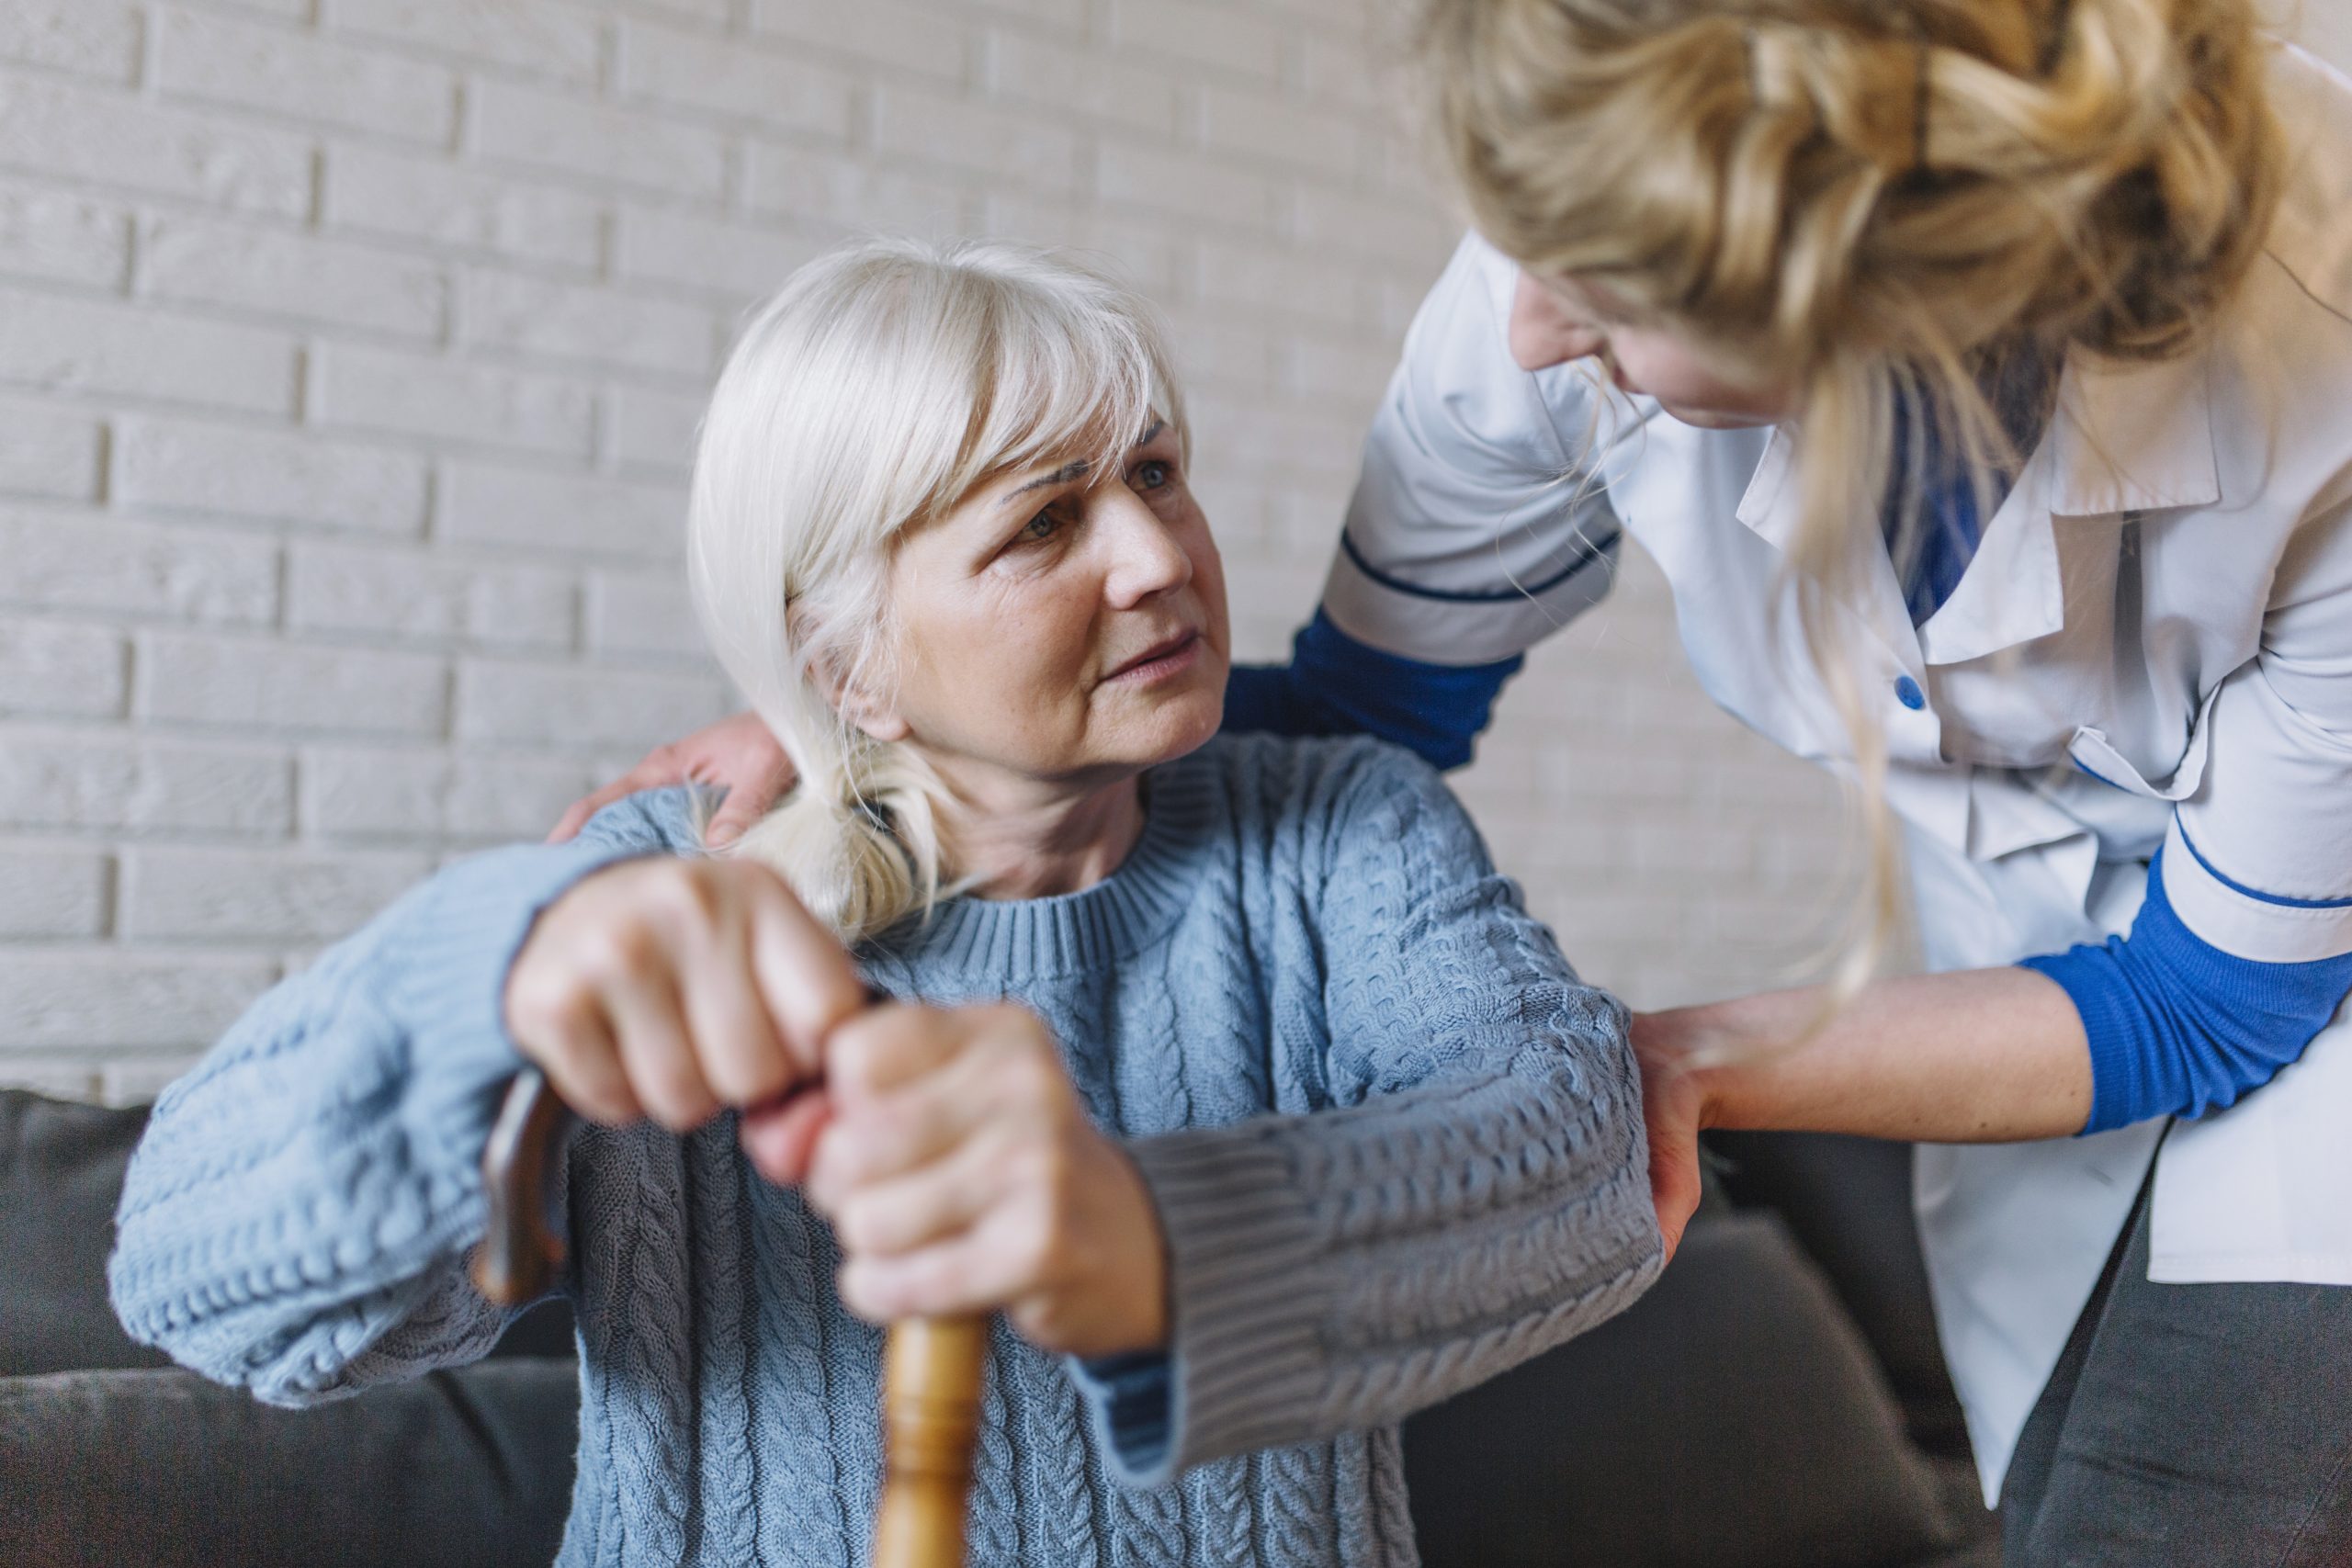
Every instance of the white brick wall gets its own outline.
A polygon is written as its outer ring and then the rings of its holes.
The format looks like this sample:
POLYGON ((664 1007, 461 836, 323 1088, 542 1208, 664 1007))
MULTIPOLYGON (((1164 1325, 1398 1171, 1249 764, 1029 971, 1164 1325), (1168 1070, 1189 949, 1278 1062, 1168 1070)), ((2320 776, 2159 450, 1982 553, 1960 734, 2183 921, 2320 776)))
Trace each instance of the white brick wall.
MULTIPOLYGON (((1393 107, 1401 100, 1363 0, 0 0, 0 1080, 118 1099, 152 1093, 264 986, 451 852, 535 833, 587 784, 728 702, 696 640, 675 573, 684 467, 703 390, 740 310, 800 261, 855 229, 992 232, 1098 248, 1168 307, 1194 384, 1202 488, 1228 549, 1244 652, 1273 653, 1314 599, 1368 414, 1406 320, 1450 243, 1393 107)), ((1680 666, 1655 572, 1631 560, 1618 599, 1538 655, 1464 786, 1498 851, 1589 974, 1650 1003, 1769 979, 1800 953, 1838 838, 1826 787, 1709 709, 1680 666)))

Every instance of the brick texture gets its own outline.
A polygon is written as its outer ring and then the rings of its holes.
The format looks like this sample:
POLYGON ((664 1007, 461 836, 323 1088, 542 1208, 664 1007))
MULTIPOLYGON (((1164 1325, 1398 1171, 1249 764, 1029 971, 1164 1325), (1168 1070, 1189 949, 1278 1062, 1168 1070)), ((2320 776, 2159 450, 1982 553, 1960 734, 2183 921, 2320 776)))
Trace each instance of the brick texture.
MULTIPOLYGON (((12 0, 0 6, 0 1080, 115 1099, 152 1095, 290 961, 348 930, 449 853, 540 833, 573 795, 731 702, 695 632, 678 563, 686 477, 702 397, 741 312, 804 259, 854 231, 1001 234, 1093 249, 1166 307, 1194 395, 1198 485, 1227 549, 1242 655, 1274 655, 1315 600, 1371 412, 1411 310, 1451 247, 1374 0, 12 0)), ((1781 980, 1815 948, 1843 835, 1834 791, 1707 705, 1682 664, 1655 570, 1629 554, 1617 596, 1533 657, 1462 784, 1497 851, 1588 975, 1650 1005, 1781 980)))

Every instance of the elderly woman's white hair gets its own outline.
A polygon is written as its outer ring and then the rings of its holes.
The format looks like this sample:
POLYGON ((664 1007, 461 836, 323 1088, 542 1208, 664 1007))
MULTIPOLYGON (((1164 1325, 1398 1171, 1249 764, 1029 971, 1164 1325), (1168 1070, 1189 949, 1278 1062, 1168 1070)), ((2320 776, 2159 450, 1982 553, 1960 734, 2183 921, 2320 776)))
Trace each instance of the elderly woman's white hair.
POLYGON ((1063 255, 1004 243, 873 241, 849 246, 807 264, 753 316, 721 373, 701 429, 689 515, 689 573, 698 614, 717 655, 790 757, 801 781, 787 798, 727 850, 775 866, 815 915, 853 942, 931 908, 956 874, 940 826, 941 781, 902 744, 877 743, 837 712, 829 693, 888 690, 895 630, 888 590, 893 544, 902 528, 944 513, 988 478, 1038 463, 1086 460, 1113 476, 1155 410, 1182 431, 1181 395, 1155 315, 1139 298, 1063 255))

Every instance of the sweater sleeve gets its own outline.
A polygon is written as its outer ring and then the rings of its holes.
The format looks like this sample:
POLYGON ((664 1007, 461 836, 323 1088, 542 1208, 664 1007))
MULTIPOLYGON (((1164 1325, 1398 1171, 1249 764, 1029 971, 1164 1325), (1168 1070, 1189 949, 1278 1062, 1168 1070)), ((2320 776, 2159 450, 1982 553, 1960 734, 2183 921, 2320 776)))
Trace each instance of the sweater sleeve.
POLYGON ((503 1024, 504 977, 539 912, 585 875, 622 859, 684 847, 692 839, 685 792, 664 790, 607 807, 571 844, 501 849, 457 861, 257 1000, 193 1069, 162 1094, 127 1172, 108 1272, 113 1306, 130 1336, 220 1382, 248 1387, 266 1404, 308 1404, 486 1353, 511 1316, 474 1292, 463 1264, 487 1223, 479 1164, 503 1087, 523 1062, 503 1024))
MULTIPOLYGON (((1467 816, 1430 768, 1401 752, 1371 744, 1348 749, 1326 826, 1321 924, 1331 1110, 1176 1132, 1129 1145, 1157 1203, 1171 1259, 1172 1325, 1164 1433, 1134 1419, 1101 1426, 1125 1480, 1148 1485, 1203 1460, 1389 1423, 1484 1380, 1608 1318, 1634 1300, 1659 1269, 1662 1250, 1649 1193, 1638 1087, 1621 1004, 1577 981, 1546 930, 1525 914, 1516 886, 1496 874, 1467 816)), ((1097 1416, 1111 1415, 1096 1377, 1097 1416)))

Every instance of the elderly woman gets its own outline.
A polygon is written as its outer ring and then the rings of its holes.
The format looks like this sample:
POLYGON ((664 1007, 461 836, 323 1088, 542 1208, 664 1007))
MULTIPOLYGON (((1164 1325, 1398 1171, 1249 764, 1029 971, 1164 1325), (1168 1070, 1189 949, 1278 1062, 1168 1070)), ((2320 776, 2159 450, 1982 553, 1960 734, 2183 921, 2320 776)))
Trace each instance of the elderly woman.
POLYGON ((868 245, 811 264, 752 322, 715 390, 696 463, 690 563, 710 640, 797 765, 797 790, 722 856, 707 853, 685 791, 645 793, 605 809, 574 844, 499 850, 452 865, 259 1001, 157 1108, 123 1195, 111 1287, 132 1334, 271 1403, 302 1404, 481 1355, 505 1325, 462 1268, 486 1221, 478 1166, 502 1086, 529 1059, 589 1121, 563 1159, 584 1396, 566 1564, 860 1561, 878 1476, 877 1320, 1001 1308, 972 1507, 979 1563, 1410 1563, 1395 1421, 1611 1315, 1647 1283, 1660 1256, 1623 1010, 1577 979, 1429 768, 1378 742, 1215 739, 1228 661, 1219 556, 1186 483, 1182 399, 1139 302, 1063 262, 1000 246, 868 245))

